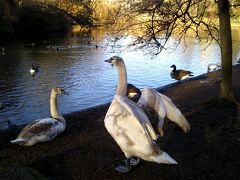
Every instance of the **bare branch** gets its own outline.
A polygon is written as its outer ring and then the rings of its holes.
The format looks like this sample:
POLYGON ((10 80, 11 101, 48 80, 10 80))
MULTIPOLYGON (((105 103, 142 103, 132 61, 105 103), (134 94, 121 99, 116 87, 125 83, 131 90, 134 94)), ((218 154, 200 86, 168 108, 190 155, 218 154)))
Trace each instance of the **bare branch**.
POLYGON ((209 46, 214 41, 218 41, 219 38, 218 33, 218 27, 216 22, 217 12, 217 7, 214 1, 208 0, 153 0, 147 1, 123 0, 119 2, 119 9, 115 23, 115 32, 128 34, 132 34, 138 37, 133 42, 128 45, 131 46, 137 46, 142 49, 149 49, 149 51, 155 55, 159 54, 162 50, 167 48, 168 41, 170 37, 174 37, 177 43, 173 44, 175 47, 182 42, 187 46, 186 38, 191 37, 197 38, 199 40, 204 39, 209 43, 205 46, 209 46))

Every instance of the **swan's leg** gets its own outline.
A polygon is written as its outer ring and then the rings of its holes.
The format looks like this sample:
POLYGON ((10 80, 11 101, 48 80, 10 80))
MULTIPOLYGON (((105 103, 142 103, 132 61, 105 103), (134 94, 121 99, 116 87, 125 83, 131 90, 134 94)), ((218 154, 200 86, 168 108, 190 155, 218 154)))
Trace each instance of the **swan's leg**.
POLYGON ((134 157, 130 158, 130 165, 133 166, 137 166, 140 162, 140 158, 136 157, 132 158, 134 157))
POLYGON ((122 173, 126 173, 130 171, 131 169, 130 162, 130 158, 126 158, 128 159, 124 160, 123 164, 121 164, 115 168, 115 170, 122 173))
POLYGON ((158 126, 158 130, 160 134, 160 137, 164 136, 163 135, 163 129, 159 127, 158 126))

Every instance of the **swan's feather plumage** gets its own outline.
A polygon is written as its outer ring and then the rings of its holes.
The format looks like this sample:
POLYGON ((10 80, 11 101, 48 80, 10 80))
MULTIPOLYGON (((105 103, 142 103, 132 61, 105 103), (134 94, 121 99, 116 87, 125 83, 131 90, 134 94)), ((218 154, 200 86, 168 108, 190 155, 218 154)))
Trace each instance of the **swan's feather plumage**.
POLYGON ((21 145, 27 146, 31 146, 39 142, 50 141, 65 130, 66 124, 65 120, 62 115, 58 112, 57 103, 57 95, 60 94, 67 94, 64 90, 63 88, 54 87, 51 91, 50 105, 50 109, 52 117, 53 118, 38 119, 25 126, 19 134, 17 138, 17 139, 11 141, 11 143, 15 143, 21 145))
POLYGON ((120 147, 123 152, 124 152, 126 157, 136 156, 149 161, 155 161, 153 157, 161 153, 161 149, 151 140, 156 139, 156 135, 147 117, 141 108, 134 103, 126 97, 121 97, 115 95, 104 120, 105 126, 108 131, 120 147))
POLYGON ((218 70, 221 68, 221 65, 212 63, 209 63, 208 66, 208 71, 206 72, 210 72, 218 70))
POLYGON ((166 108, 166 115, 168 119, 174 122, 180 126, 183 130, 185 133, 189 131, 190 131, 191 127, 190 129, 190 125, 189 123, 185 117, 182 113, 176 106, 172 101, 172 100, 163 94, 159 93, 158 93, 162 98, 164 104, 166 108))
MULTIPOLYGON (((160 147, 152 140, 157 138, 156 134, 147 116, 143 110, 136 103, 131 100, 127 98, 127 75, 125 65, 123 59, 116 56, 114 56, 109 59, 104 61, 114 65, 117 67, 118 75, 118 84, 117 88, 116 93, 108 110, 105 117, 104 122, 106 129, 116 142, 124 153, 127 158, 134 156, 136 156, 148 161, 160 163, 176 164, 177 162, 166 153, 161 150, 160 147)), ((119 166, 115 169, 121 172, 127 172, 130 170, 128 162, 125 167, 119 166)))
POLYGON ((50 141, 58 135, 65 130, 65 123, 63 123, 58 120, 51 118, 46 118, 44 119, 40 119, 36 120, 24 127, 25 128, 21 131, 16 140, 11 141, 11 143, 16 143, 22 145, 29 146, 33 145, 38 142, 50 141))
POLYGON ((145 87, 137 104, 142 108, 147 115, 152 125, 156 132, 158 131, 159 132, 161 136, 163 136, 163 132, 162 128, 164 121, 164 117, 165 119, 166 115, 167 112, 162 99, 161 96, 158 95, 158 93, 156 93, 154 89, 147 87, 145 87))
POLYGON ((164 122, 165 117, 166 117, 170 120, 176 123, 186 132, 190 130, 190 126, 184 115, 181 112, 172 101, 171 99, 152 88, 146 87, 142 92, 142 94, 138 102, 138 104, 144 111, 148 116, 152 125, 156 132, 158 131, 161 136, 163 135, 163 131, 162 129, 164 122))

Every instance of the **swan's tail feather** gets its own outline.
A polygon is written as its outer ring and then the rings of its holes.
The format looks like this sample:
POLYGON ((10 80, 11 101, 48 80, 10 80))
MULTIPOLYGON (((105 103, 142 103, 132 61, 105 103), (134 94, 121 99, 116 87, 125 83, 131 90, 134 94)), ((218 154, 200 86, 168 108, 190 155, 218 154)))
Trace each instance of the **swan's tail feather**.
POLYGON ((28 139, 18 138, 14 140, 9 141, 12 143, 15 144, 24 144, 27 140, 28 139))
POLYGON ((162 98, 167 111, 167 118, 172 121, 179 125, 183 130, 185 133, 189 131, 190 131, 191 127, 190 129, 190 125, 189 123, 185 117, 181 112, 175 105, 168 97, 164 95, 159 93, 160 94, 162 98))
POLYGON ((156 156, 155 161, 156 162, 160 164, 160 163, 167 164, 178 164, 172 157, 165 152, 163 151, 162 153, 156 156))

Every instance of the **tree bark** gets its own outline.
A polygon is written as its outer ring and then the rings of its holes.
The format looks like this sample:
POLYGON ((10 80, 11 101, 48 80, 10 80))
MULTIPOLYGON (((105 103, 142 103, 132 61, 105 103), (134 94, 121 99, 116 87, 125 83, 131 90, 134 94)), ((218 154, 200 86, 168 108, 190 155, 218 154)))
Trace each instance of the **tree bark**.
POLYGON ((233 98, 232 85, 232 45, 231 28, 230 21, 229 4, 228 0, 218 0, 219 23, 220 27, 220 42, 221 56, 222 68, 221 87, 220 91, 221 97, 230 101, 233 101, 234 97, 233 98))

